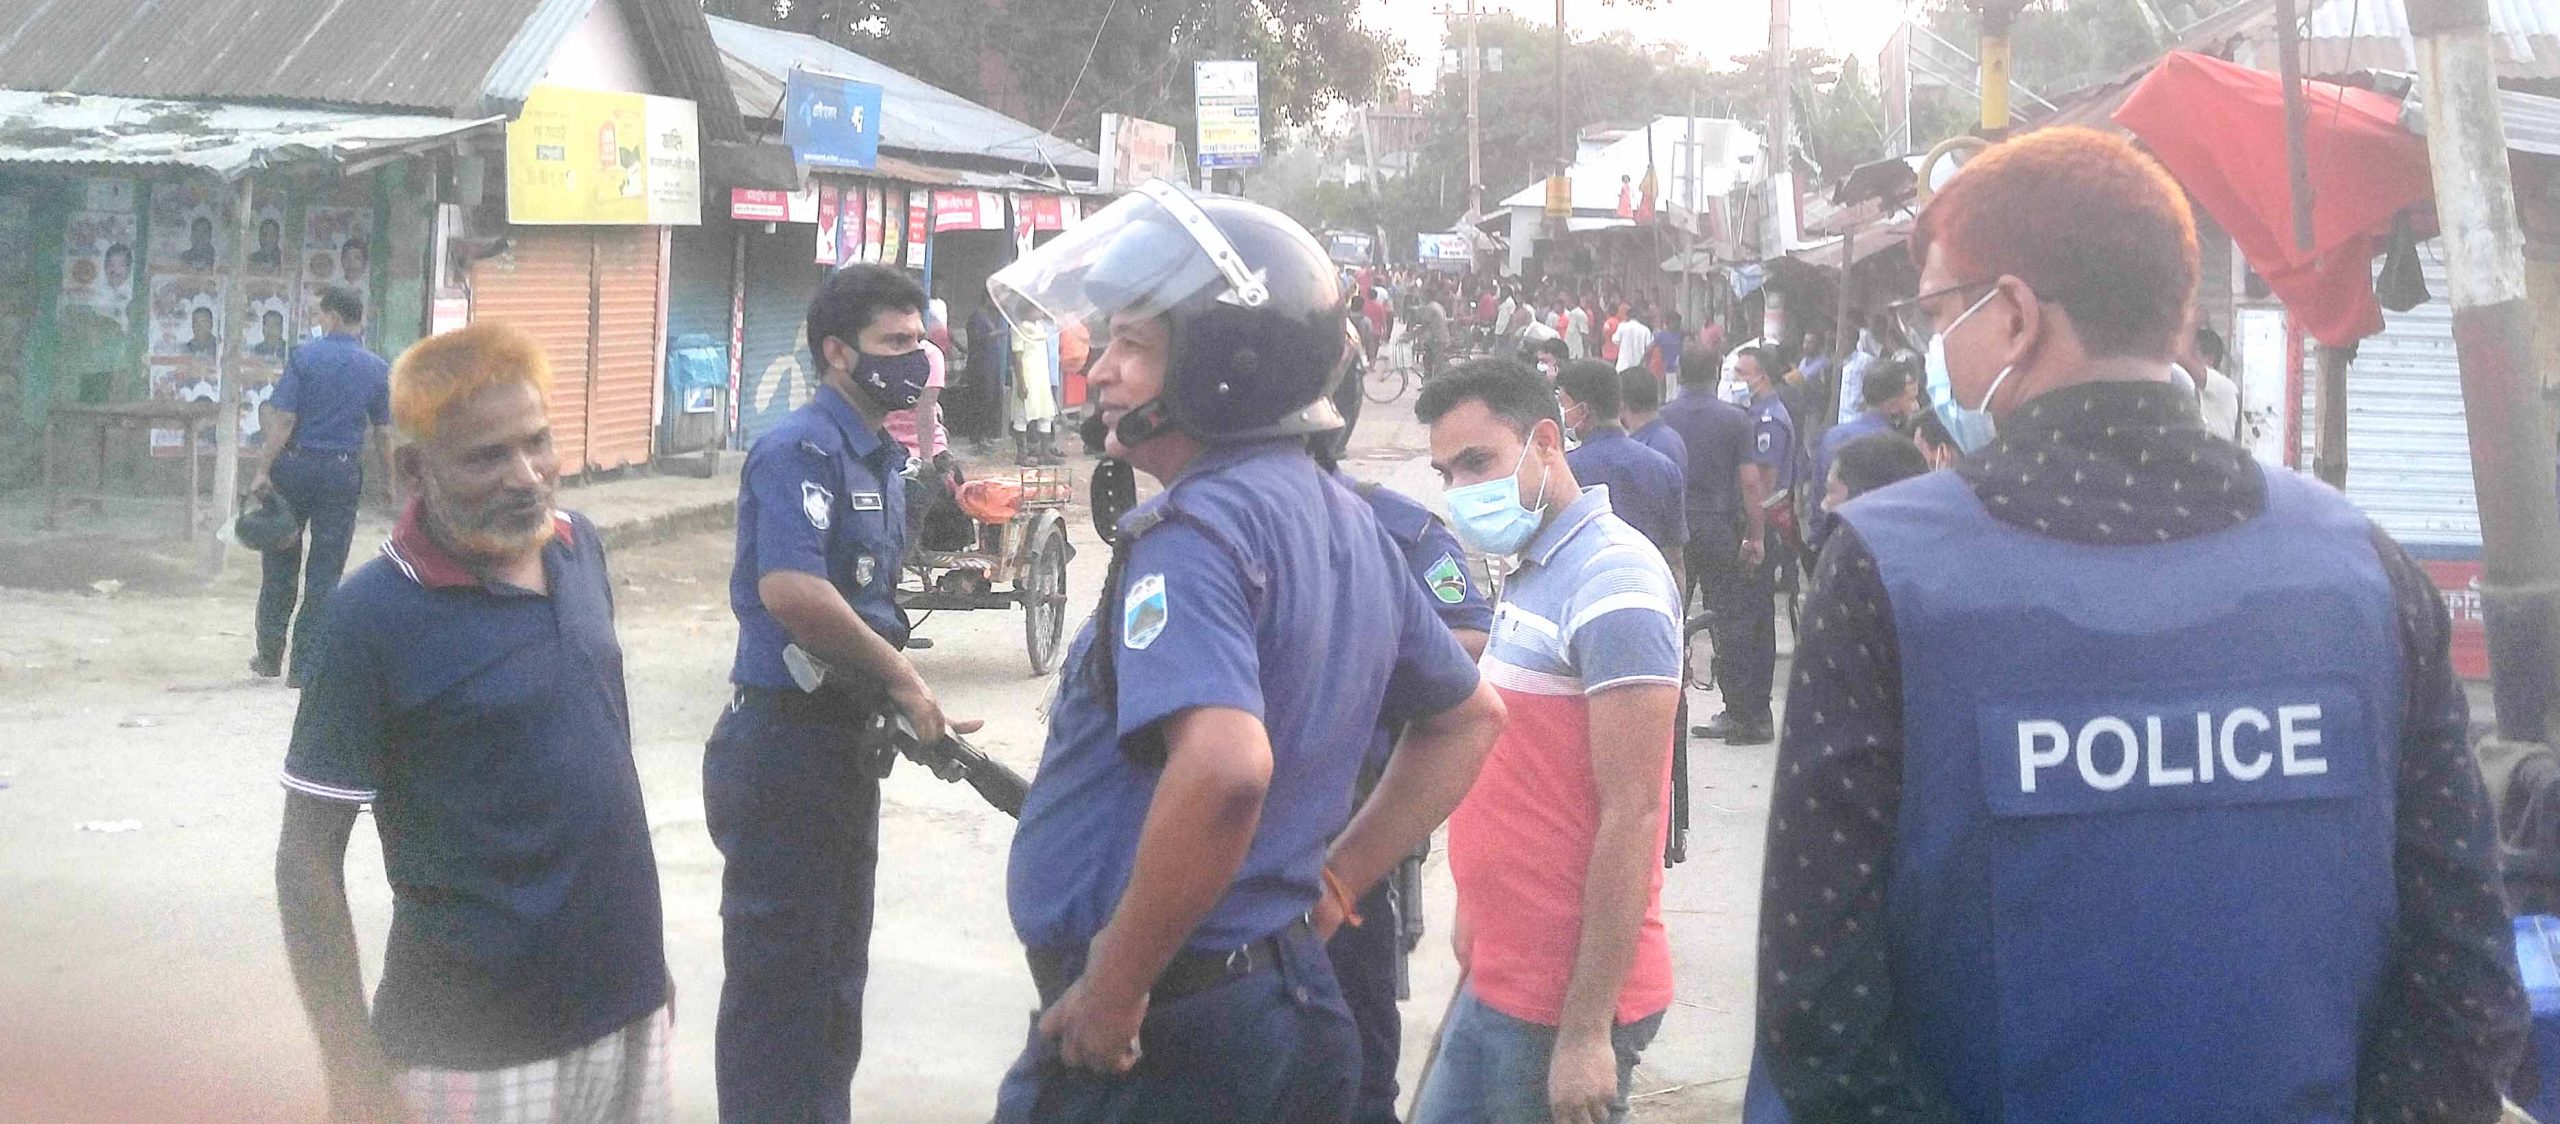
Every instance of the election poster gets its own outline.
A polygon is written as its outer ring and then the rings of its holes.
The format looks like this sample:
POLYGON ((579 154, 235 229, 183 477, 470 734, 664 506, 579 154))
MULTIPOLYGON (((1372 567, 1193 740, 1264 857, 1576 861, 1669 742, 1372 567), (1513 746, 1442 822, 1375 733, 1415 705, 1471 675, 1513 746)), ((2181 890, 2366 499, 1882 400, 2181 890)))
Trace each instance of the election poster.
POLYGON ((150 195, 151 267, 152 272, 211 272, 220 261, 224 224, 220 196, 210 186, 183 182, 154 184, 150 195))

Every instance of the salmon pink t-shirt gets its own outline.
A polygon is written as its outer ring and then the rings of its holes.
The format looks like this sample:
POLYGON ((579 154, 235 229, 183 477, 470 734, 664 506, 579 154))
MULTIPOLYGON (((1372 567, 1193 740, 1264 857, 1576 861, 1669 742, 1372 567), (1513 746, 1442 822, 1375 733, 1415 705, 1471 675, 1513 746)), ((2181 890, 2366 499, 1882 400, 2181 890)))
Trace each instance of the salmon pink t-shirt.
MULTIPOLYGON (((1678 684, 1680 662, 1676 593, 1660 552, 1609 509, 1606 488, 1593 486, 1534 538, 1506 588, 1480 668, 1508 708, 1508 720, 1474 785, 1450 819, 1448 851, 1468 940, 1468 985, 1481 1001, 1509 1016, 1548 1026, 1558 1026, 1581 935, 1584 891, 1599 818, 1586 701, 1594 694, 1635 684, 1678 684)), ((1673 995, 1670 955, 1660 913, 1661 865, 1651 860, 1651 884, 1632 965, 1618 995, 1616 1019, 1627 1023, 1665 1010, 1673 995)), ((1658 790, 1667 809, 1671 777, 1666 753, 1658 790)), ((1663 843, 1658 832, 1651 848, 1657 860, 1663 843)))

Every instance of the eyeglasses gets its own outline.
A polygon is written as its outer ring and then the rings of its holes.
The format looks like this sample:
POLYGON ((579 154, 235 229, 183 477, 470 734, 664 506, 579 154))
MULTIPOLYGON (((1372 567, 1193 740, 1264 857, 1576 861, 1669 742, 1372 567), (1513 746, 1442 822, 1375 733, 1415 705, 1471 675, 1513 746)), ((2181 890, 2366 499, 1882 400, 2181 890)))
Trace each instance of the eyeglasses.
POLYGON ((1923 345, 1937 334, 1934 312, 1942 298, 1972 290, 1984 289, 1996 286, 1997 281, 1959 283, 1889 304, 1887 309, 1901 328, 1906 339, 1916 347, 1923 345))

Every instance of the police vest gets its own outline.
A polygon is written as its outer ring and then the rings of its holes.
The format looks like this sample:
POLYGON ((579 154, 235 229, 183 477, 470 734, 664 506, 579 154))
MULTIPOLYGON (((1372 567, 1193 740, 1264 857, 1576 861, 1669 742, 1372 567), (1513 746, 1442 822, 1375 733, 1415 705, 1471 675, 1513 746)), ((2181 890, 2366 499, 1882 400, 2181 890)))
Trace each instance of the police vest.
POLYGON ((2335 493, 2286 471, 2264 471, 2265 512, 2227 531, 2147 546, 2090 546, 2039 536, 1994 519, 1957 475, 1942 471, 1845 506, 1842 513, 1873 552, 1893 610, 1904 678, 1904 784, 1886 906, 1897 998, 1919 1060, 1971 1120, 2345 1121, 2353 1116, 2359 1048, 2371 1023, 2399 912, 2393 877, 2397 765, 2405 705, 2404 660, 2390 585, 2363 517, 2335 493))

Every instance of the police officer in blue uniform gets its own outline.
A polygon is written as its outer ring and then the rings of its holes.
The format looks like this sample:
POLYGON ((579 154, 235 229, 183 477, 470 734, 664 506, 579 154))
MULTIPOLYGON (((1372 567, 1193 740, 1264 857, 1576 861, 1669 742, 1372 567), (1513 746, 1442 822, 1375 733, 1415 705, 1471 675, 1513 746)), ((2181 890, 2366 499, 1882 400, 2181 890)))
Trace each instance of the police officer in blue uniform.
POLYGON ((860 1055, 879 816, 879 782, 889 763, 855 754, 855 734, 883 707, 896 707, 928 741, 976 723, 947 723, 935 695, 901 652, 909 632, 895 595, 906 536, 903 447, 882 428, 885 413, 914 406, 927 382, 922 289, 896 269, 858 264, 829 275, 810 304, 806 336, 821 385, 813 398, 756 441, 743 468, 730 599, 739 624, 732 702, 710 737, 703 766, 708 827, 725 860, 721 908, 726 974, 720 1000, 715 1065, 723 1121, 844 1122, 850 1116, 850 1084, 860 1055), (846 695, 801 693, 783 661, 784 646, 795 643, 858 687, 846 695))
POLYGON ((1359 1068, 1357 1038, 1322 944, 1362 894, 1445 818, 1469 785, 1499 725, 1500 708, 1363 501, 1307 455, 1305 438, 1340 424, 1326 396, 1344 367, 1346 341, 1335 271, 1303 228, 1265 207, 1154 181, 996 275, 990 288, 1017 323, 1102 314, 1110 331, 1089 376, 1108 450, 1166 485, 1122 519, 1100 607, 1071 647, 1051 709, 1049 739, 1012 848, 1007 895, 1042 1006, 999 1096, 1000 1121, 1347 1120, 1359 1068), (1381 724, 1405 722, 1407 732, 1368 802, 1353 816, 1353 785, 1381 724))
MULTIPOLYGON (((1395 1124, 1402 1027, 1398 1003, 1406 989, 1404 963, 1421 931, 1418 868, 1427 851, 1419 849, 1399 863, 1396 872, 1359 899, 1355 909, 1368 923, 1338 929, 1326 947, 1359 1036, 1361 1076, 1351 1120, 1356 1124, 1395 1124)), ((1466 564, 1466 553, 1447 526, 1424 505, 1384 485, 1354 479, 1334 466, 1332 449, 1348 445, 1324 435, 1309 439, 1310 452, 1365 501, 1391 540, 1407 573, 1429 594, 1434 610, 1472 659, 1480 658, 1490 633, 1492 612, 1466 564)), ((1365 803, 1389 759, 1399 730, 1380 729, 1364 764, 1355 798, 1365 803)))
POLYGON ((1788 509, 1787 495, 1795 485, 1795 426, 1760 348, 1746 346, 1732 355, 1734 374, 1749 401, 1745 408, 1752 425, 1751 444, 1742 473, 1744 513, 1760 512, 1761 518, 1748 518, 1741 546, 1743 568, 1741 578, 1709 592, 1720 595, 1712 625, 1721 671, 1718 680, 1726 708, 1697 732, 1736 746, 1767 744, 1774 736, 1772 701, 1776 653, 1775 591, 1780 568, 1792 564, 1785 541, 1772 522, 1775 513, 1788 509))
POLYGON ((2003 143, 1972 160, 1918 218, 1916 320, 1934 408, 1966 455, 1958 466, 1878 490, 1842 506, 1806 605, 1775 779, 1761 914, 1758 1060, 1747 1111, 1753 1121, 2495 1121, 2527 1017, 2498 870, 2495 821, 2466 741, 2467 705, 2448 663, 2448 617, 2424 570, 2342 496, 2213 435, 2169 372, 2199 272, 2193 221, 2177 184, 2123 139, 2057 128, 2003 143))

